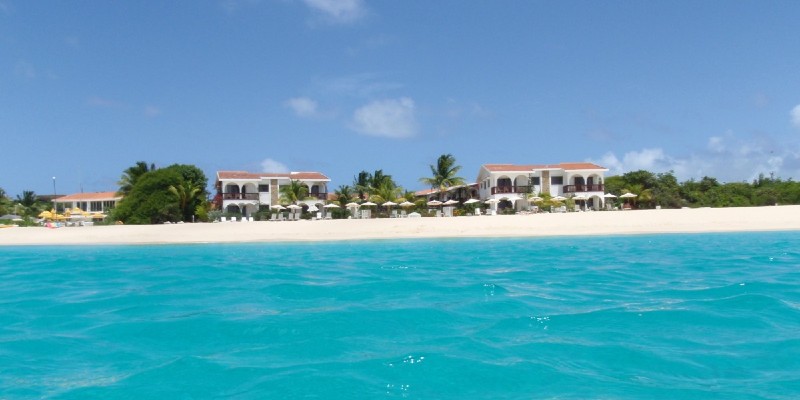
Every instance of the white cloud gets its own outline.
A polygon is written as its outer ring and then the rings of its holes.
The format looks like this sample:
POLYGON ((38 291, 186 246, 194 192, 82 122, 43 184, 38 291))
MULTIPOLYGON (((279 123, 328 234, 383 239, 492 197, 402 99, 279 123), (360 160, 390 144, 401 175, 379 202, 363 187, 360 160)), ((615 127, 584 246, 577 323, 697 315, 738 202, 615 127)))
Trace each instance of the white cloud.
POLYGON ((282 173, 289 172, 288 167, 284 164, 271 158, 267 158, 261 162, 262 172, 277 173, 282 173))
POLYGON ((795 127, 800 128, 800 103, 791 110, 791 115, 792 123, 795 127))
POLYGON ((29 79, 33 79, 36 78, 37 74, 36 70, 33 65, 26 61, 21 60, 16 63, 15 67, 15 71, 16 75, 29 79))
POLYGON ((150 105, 149 105, 145 107, 143 112, 145 116, 152 118, 160 115, 162 112, 160 109, 154 106, 150 105))
POLYGON ((293 98, 286 101, 285 105, 292 109, 297 116, 305 118, 314 117, 318 116, 318 107, 317 102, 309 98, 305 97, 296 97, 298 98, 293 98))
POLYGON ((366 11, 363 0, 302 0, 305 4, 315 12, 323 16, 329 21, 339 23, 347 23, 355 21, 366 15, 366 11))
POLYGON ((724 182, 747 181, 754 179, 760 174, 773 175, 786 179, 791 178, 796 179, 800 178, 800 149, 793 145, 777 143, 762 137, 738 138, 731 132, 727 132, 723 135, 710 137, 708 141, 708 148, 682 156, 669 155, 660 148, 651 148, 628 152, 621 157, 611 152, 604 154, 596 163, 609 169, 608 176, 617 175, 641 169, 656 173, 673 171, 678 180, 699 179, 705 176, 714 177, 724 182))
POLYGON ((415 117, 415 105, 413 100, 407 97, 403 97, 398 99, 391 99, 375 101, 364 106, 356 110, 353 117, 352 128, 357 131, 367 135, 394 138, 406 138, 414 136, 417 132, 417 125, 415 117))

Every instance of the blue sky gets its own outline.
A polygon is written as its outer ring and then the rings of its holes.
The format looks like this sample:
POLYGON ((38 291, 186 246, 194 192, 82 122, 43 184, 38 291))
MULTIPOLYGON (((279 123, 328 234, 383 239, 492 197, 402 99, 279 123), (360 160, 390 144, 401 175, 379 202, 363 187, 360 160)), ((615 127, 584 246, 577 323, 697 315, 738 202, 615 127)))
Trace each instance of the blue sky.
POLYGON ((610 169, 612 174, 643 168, 656 172, 674 171, 680 180, 710 175, 727 182, 749 180, 761 173, 800 180, 800 30, 797 23, 800 1, 708 1, 635 2, 631 1, 487 1, 247 0, 140 2, 89 0, 79 2, 0 0, 0 186, 13 196, 27 190, 52 194, 52 177, 56 175, 58 193, 114 190, 122 171, 140 159, 161 166, 177 163, 196 164, 213 180, 215 170, 321 171, 332 178, 332 187, 351 183, 358 171, 382 169, 408 190, 423 188, 418 180, 441 153, 452 153, 463 167, 461 176, 473 181, 482 163, 547 163, 593 161, 610 169))

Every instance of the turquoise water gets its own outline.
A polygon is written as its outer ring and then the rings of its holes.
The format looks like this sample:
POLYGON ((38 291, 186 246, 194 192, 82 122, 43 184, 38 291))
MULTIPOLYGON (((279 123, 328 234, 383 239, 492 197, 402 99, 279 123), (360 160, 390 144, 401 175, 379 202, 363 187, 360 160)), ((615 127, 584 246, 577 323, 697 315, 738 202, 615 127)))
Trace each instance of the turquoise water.
POLYGON ((300 244, 56 247, 0 247, 0 399, 44 398, 67 399, 224 398, 228 399, 305 398, 336 399, 410 398, 415 399, 795 399, 800 397, 800 232, 779 232, 773 233, 519 239, 421 240, 300 244))

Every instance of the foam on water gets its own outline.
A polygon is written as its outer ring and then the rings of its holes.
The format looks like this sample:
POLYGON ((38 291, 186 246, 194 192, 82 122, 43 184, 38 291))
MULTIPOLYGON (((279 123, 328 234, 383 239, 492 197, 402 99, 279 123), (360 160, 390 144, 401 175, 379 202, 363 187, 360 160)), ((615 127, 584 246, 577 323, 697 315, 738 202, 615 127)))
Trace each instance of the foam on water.
POLYGON ((794 399, 800 397, 800 238, 798 232, 523 239, 422 240, 290 244, 58 247, 3 247, 0 256, 0 399, 33 398, 85 399, 90 398, 337 398, 647 399, 794 399))

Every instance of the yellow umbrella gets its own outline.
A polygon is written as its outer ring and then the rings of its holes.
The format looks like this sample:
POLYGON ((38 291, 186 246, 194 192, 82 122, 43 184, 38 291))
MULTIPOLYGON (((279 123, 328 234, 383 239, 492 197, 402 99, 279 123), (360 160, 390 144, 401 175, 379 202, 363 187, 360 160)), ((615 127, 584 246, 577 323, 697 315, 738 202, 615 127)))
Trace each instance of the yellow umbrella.
POLYGON ((64 215, 60 214, 56 214, 54 218, 54 219, 59 220, 65 220, 67 217, 64 215))
POLYGON ((78 207, 74 207, 71 211, 71 213, 73 213, 78 214, 84 212, 78 207))
POLYGON ((93 215, 92 213, 92 218, 95 219, 104 219, 105 217, 106 216, 100 213, 94 213, 93 215))
POLYGON ((40 218, 49 219, 53 218, 53 214, 49 211, 45 211, 47 210, 43 211, 37 216, 40 218))

